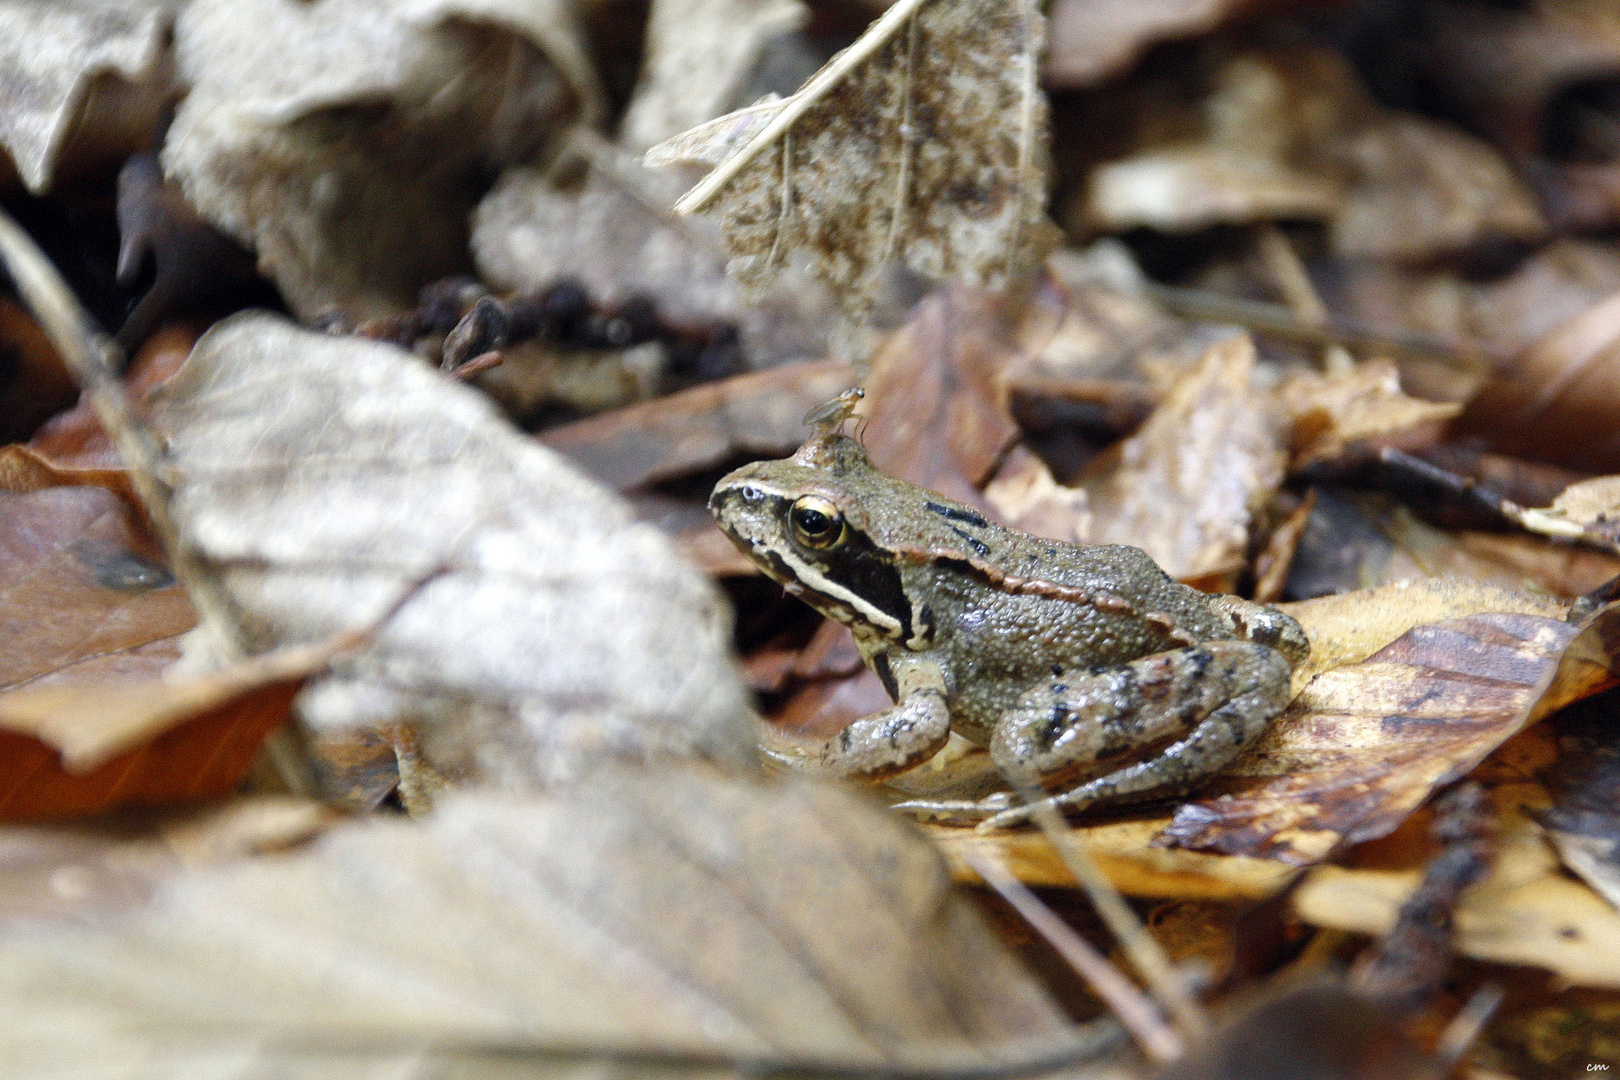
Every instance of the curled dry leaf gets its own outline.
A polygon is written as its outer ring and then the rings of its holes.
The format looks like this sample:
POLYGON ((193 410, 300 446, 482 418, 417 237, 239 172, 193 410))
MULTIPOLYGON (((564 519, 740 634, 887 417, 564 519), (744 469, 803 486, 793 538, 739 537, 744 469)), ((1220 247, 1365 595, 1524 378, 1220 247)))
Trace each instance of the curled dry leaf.
POLYGON ((377 633, 371 646, 305 691, 300 707, 305 720, 319 730, 402 722, 419 725, 425 755, 441 771, 520 787, 566 778, 603 759, 700 756, 745 769, 754 756, 742 689, 728 654, 729 625, 723 601, 655 527, 634 522, 627 506, 508 425, 478 392, 443 378, 392 345, 307 333, 274 316, 251 314, 227 320, 206 334, 158 402, 153 422, 167 436, 175 493, 173 514, 185 538, 213 565, 241 611, 248 652, 313 641, 368 624, 416 583, 425 583, 377 633))
POLYGON ((1601 472, 1620 470, 1620 436, 1616 436, 1617 404, 1620 400, 1620 293, 1615 293, 1553 329, 1482 386, 1454 427, 1460 433, 1483 437, 1505 452, 1601 472))
POLYGON ((1037 527, 1060 539, 1090 543, 1126 543, 1143 548, 1173 577, 1223 582, 1243 565, 1253 519, 1283 480, 1284 422, 1272 399, 1253 385, 1254 346, 1247 336, 1236 335, 1211 347, 1197 367, 1175 381, 1162 403, 1136 435, 1094 463, 1073 490, 1055 485, 1044 465, 1031 456, 1015 460, 986 491, 986 496, 1015 527, 1037 527))
POLYGON ((1292 470, 1342 456, 1356 442, 1411 433, 1415 429, 1452 418, 1462 410, 1460 404, 1428 402, 1404 395, 1396 367, 1387 361, 1368 361, 1342 373, 1324 375, 1304 371, 1292 374, 1280 389, 1280 398, 1292 421, 1292 470))
POLYGON ((336 306, 359 318, 409 309, 421 285, 465 268, 468 214, 489 169, 530 159, 567 122, 600 114, 600 92, 571 10, 562 4, 512 0, 433 0, 405 5, 378 0, 333 0, 313 5, 290 0, 193 0, 178 17, 176 45, 181 73, 191 87, 167 135, 162 165, 203 217, 253 250, 292 308, 309 317, 336 306))
POLYGON ((864 318, 874 309, 884 275, 893 263, 935 280, 959 277, 977 285, 1002 289, 1036 267, 1055 239, 1044 213, 1046 165, 1046 104, 1036 82, 1044 19, 1029 0, 900 0, 789 99, 722 117, 648 152, 649 165, 694 161, 716 167, 676 205, 682 213, 712 209, 720 215, 732 273, 749 285, 764 285, 792 260, 803 260, 812 276, 828 283, 848 312, 864 318))
POLYGON ((1436 788, 1467 774, 1495 748, 1534 720, 1613 681, 1610 655, 1620 609, 1605 609, 1581 625, 1523 614, 1481 614, 1418 626, 1362 662, 1325 671, 1305 688, 1260 742, 1213 786, 1220 793, 1180 807, 1163 840, 1200 849, 1264 856, 1298 864, 1318 861, 1338 846, 1388 834, 1436 788))
MULTIPOLYGON (((1534 965, 1550 969, 1571 984, 1620 988, 1620 913, 1585 886, 1559 873, 1557 858, 1536 826, 1520 812, 1505 819, 1496 866, 1486 879, 1463 893, 1454 917, 1456 950, 1461 954, 1500 963, 1534 965)), ((1312 870, 1292 899, 1297 915, 1310 924, 1368 933, 1384 933, 1394 925, 1399 908, 1418 886, 1421 872, 1346 868, 1326 866, 1312 870)), ((1545 793, 1533 788, 1531 797, 1544 804, 1545 793)))
POLYGON ((0 144, 10 161, 0 161, 0 183, 8 164, 32 193, 45 193, 61 173, 71 173, 117 160, 147 147, 160 126, 176 90, 168 41, 175 4, 168 0, 134 0, 113 4, 83 0, 8 0, 0 5, 0 144))
POLYGON ((175 875, 147 901, 103 919, 28 919, 0 925, 0 1047, 12 1068, 120 1065, 129 1077, 238 1077, 242 1069, 321 1080, 428 1066, 470 1077, 512 1076, 511 1070, 635 1057, 639 1071, 659 1078, 701 1066, 706 1076, 732 1076, 727 1062, 776 1068, 948 1069, 1083 1056, 1087 1042, 992 939, 964 899, 952 893, 935 853, 903 825, 846 792, 803 784, 769 787, 675 768, 659 775, 614 773, 541 799, 455 798, 422 824, 373 819, 328 831, 308 851, 175 875))

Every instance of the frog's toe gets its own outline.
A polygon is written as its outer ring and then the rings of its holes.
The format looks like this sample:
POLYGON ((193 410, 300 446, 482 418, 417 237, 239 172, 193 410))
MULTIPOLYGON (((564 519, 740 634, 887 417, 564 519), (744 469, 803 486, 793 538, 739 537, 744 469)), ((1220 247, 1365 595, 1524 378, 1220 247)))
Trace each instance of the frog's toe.
POLYGON ((993 794, 977 800, 910 800, 891 805, 891 809, 914 814, 920 817, 937 819, 948 822, 977 822, 1006 811, 1013 803, 1013 795, 1004 792, 993 794))

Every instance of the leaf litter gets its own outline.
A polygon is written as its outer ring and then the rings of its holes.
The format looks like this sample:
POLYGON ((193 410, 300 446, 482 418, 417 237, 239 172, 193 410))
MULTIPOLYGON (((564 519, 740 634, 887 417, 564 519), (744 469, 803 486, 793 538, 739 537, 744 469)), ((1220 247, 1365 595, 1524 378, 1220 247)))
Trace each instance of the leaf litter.
MULTIPOLYGON (((0 475, 17 496, 152 501, 128 518, 137 535, 144 512, 205 619, 172 683, 192 690, 354 629, 419 581, 398 623, 301 701, 309 769, 350 806, 425 808, 466 799, 452 785, 506 788, 476 796, 480 824, 450 846, 474 849, 538 807, 590 806, 568 822, 581 844, 626 813, 623 844, 571 864, 604 914, 657 904, 667 927, 632 923, 615 942, 643 951, 707 925, 692 899, 711 897, 656 860, 646 841, 675 827, 735 836, 711 823, 758 794, 762 877, 791 884, 852 952, 907 892, 845 903, 824 887, 825 855, 793 846, 849 809, 829 792, 806 815, 753 772, 745 696, 726 650, 743 649, 766 741, 816 731, 822 737, 887 700, 852 641, 779 599, 715 540, 700 503, 713 476, 753 456, 781 456, 801 433, 797 418, 856 384, 865 385, 854 425, 875 461, 1050 536, 1114 536, 1153 547, 1173 571, 1207 587, 1296 602, 1314 657, 1296 675, 1296 702, 1255 754, 1180 807, 1152 806, 1076 825, 1113 881, 1139 897, 1174 897, 1186 912, 1178 956, 1247 948, 1244 920, 1266 911, 1282 943, 1248 980, 1375 954, 1312 926, 1388 934, 1376 983, 1408 988, 1414 1013, 1373 998, 1365 975, 1278 995, 1185 1062, 1195 1074, 1271 1052, 1301 1068, 1326 1046, 1354 1056, 1400 1044, 1421 1071, 1474 1045, 1471 1069, 1569 1075, 1584 1044, 1547 1036, 1553 1025, 1598 1032, 1603 998, 1535 983, 1537 968, 1576 984, 1609 985, 1615 954, 1603 739, 1554 708, 1610 678, 1613 297, 1620 268, 1604 223, 1613 223, 1618 73, 1611 18, 1589 4, 1413 5, 1410 23, 1358 8, 1354 25, 1289 5, 1059 3, 1038 84, 1039 16, 1025 5, 901 3, 869 28, 848 5, 703 1, 652 4, 645 26, 615 7, 201 3, 157 36, 141 73, 68 65, 55 78, 48 151, 0 142, 45 202, 16 204, 103 319, 115 324, 144 288, 93 224, 111 227, 109 164, 160 144, 170 209, 202 215, 201 246, 130 218, 125 246, 154 237, 155 296, 121 339, 191 343, 174 314, 274 301, 198 257, 220 230, 249 247, 295 312, 312 327, 249 316, 213 329, 183 376, 155 396, 169 443, 157 471, 173 489, 124 468, 86 410, 49 420, 35 436, 0 449, 0 475), (1444 876, 1455 848, 1423 839, 1431 795, 1466 775, 1497 805, 1496 869, 1482 884, 1444 876), (524 424, 631 496, 634 513, 680 537, 679 549, 435 376, 404 350, 320 334, 355 327, 431 360, 460 360, 524 424), (487 308, 509 316, 539 297, 573 297, 541 360, 495 325, 456 324, 487 308), (694 179, 738 271, 774 281, 774 298, 755 307, 722 276, 704 220, 677 220, 666 199, 694 179), (178 119, 135 110, 113 122, 101 92, 180 95, 178 119), (579 414, 744 370, 735 380, 579 421, 579 414), (657 328, 660 344, 602 349, 613 320, 657 328), (830 283, 862 335, 833 326, 806 279, 830 283), (677 549, 721 575, 737 617, 676 560, 677 549), (1265 1017, 1308 1015, 1322 1037, 1268 1036, 1265 1017), (1048 192, 1071 246, 1032 276, 1054 237, 1044 219, 1048 192), (1501 1022, 1485 1023, 1484 978, 1510 983, 1501 1022), (662 138, 651 158, 691 162, 642 178, 629 163, 662 138), (1496 963, 1434 979, 1451 950, 1496 963), (434 298, 479 296, 440 324, 434 298), (704 776, 691 758, 724 761, 733 779, 704 776)), ((118 979, 101 960, 147 947, 190 896, 191 925, 259 948, 343 874, 325 847, 266 859, 262 843, 219 840, 233 867, 153 868, 117 916, 49 932, 90 956, 72 971, 118 979), (303 896, 283 901, 276 875, 301 876, 303 896)), ((236 1019, 199 1055, 181 1025, 155 1037, 154 1067, 512 1071, 511 1043, 399 1056, 253 1032, 236 1019)), ((368 933, 434 875, 411 852, 446 818, 387 823, 376 809, 342 832, 369 880, 393 881, 348 910, 368 933)), ((957 875, 997 859, 1030 882, 1067 887, 1075 880, 1041 835, 927 827, 957 875)), ((135 851, 53 864, 45 833, 8 830, 19 882, 64 904, 98 892, 135 851)), ((145 690, 74 689, 79 674, 172 654, 174 638, 79 658, 30 682, 56 682, 94 717, 63 743, 140 712, 145 690)), ((21 374, 0 354, 0 426, 28 438, 66 402, 20 333, 21 374)), ((901 828, 862 808, 849 867, 907 865, 944 889, 901 828)), ((429 913, 367 961, 397 971, 430 927, 452 945, 474 931, 440 912, 429 913)), ((981 755, 960 741, 908 784, 990 784, 981 755)), ((157 757, 176 797, 213 750, 161 750, 164 735, 118 752, 157 757)), ((187 950, 212 1009, 261 980, 187 950)), ((956 965, 990 975, 1007 955, 972 929, 926 938, 937 964, 952 948, 991 958, 956 965)), ((284 731, 249 774, 248 791, 299 777, 284 731)), ((0 613, 30 634, 52 624, 45 594, 9 593, 0 613)), ((703 1039, 703 1018, 649 1004, 643 1018, 703 1039)), ((734 974, 748 1000, 778 1001, 748 974, 762 949, 744 948, 734 974)), ((515 855, 485 861, 536 911, 554 896, 514 884, 515 855)), ((588 948, 575 968, 597 984, 625 954, 588 948)), ((272 846, 313 833, 316 823, 244 828, 272 846)), ((54 748, 0 751, 0 765, 64 764, 54 748)), ((1001 938, 1049 974, 1051 960, 1003 919, 1001 938)), ((414 1035, 469 1016, 441 995, 414 1035)), ((129 978, 136 1013, 162 1017, 149 978, 129 978)), ((19 97, 0 109, 0 132, 34 129, 19 97)), ((41 923, 0 922, 0 951, 41 923)), ((86 826, 91 848, 136 825, 86 826)), ((626 1033, 614 1049, 647 1052, 647 1030, 626 1033)), ((78 525, 53 524, 47 545, 71 544, 78 525)), ((872 972, 831 979, 847 1000, 872 972)), ((681 1068, 723 1071, 738 1049, 681 1068)), ((56 1063, 43 1048, 27 1064, 42 1076, 56 1063)), ((839 1041, 799 1030, 824 1055, 839 1041)))

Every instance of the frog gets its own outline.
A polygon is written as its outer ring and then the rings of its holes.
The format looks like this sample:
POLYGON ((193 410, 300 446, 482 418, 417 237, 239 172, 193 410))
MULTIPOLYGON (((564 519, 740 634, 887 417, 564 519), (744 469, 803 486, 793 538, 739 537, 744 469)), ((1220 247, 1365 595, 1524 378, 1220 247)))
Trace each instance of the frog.
POLYGON ((864 662, 882 683, 894 707, 857 720, 808 754, 821 773, 873 781, 889 779, 931 760, 955 732, 988 750, 992 762, 1029 800, 1002 793, 976 800, 917 800, 901 807, 997 829, 1027 821, 1041 803, 1067 814, 1182 795, 1206 782, 1257 740, 1289 703, 1292 671, 1308 657, 1310 644, 1299 623, 1279 610, 1234 596, 1204 593, 1174 580, 1141 548, 1120 544, 1088 545, 1043 538, 1001 525, 973 507, 875 469, 862 445, 830 424, 819 426, 790 458, 751 463, 727 474, 715 486, 708 505, 720 529, 765 575, 827 617, 848 626, 864 662))

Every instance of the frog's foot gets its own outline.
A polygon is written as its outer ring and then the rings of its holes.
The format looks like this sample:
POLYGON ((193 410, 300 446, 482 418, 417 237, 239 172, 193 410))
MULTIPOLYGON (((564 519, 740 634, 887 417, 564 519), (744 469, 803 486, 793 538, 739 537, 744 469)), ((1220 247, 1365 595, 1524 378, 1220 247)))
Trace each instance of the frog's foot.
POLYGON ((1145 801, 1186 792, 1220 770, 1262 734, 1289 701, 1289 667, 1281 654, 1268 647, 1240 641, 1218 641, 1195 647, 1163 653, 1026 694, 997 724, 990 751, 1004 774, 1041 781, 1046 790, 1067 787, 1035 804, 1013 807, 992 815, 978 826, 981 832, 1027 822, 1039 804, 1070 813, 1094 806, 1145 801), (1108 764, 1123 759, 1132 763, 1104 773, 1108 764))
POLYGON ((951 823, 978 822, 1013 808, 1014 798, 1011 793, 1001 792, 976 800, 938 800, 918 799, 892 804, 891 809, 951 823))

